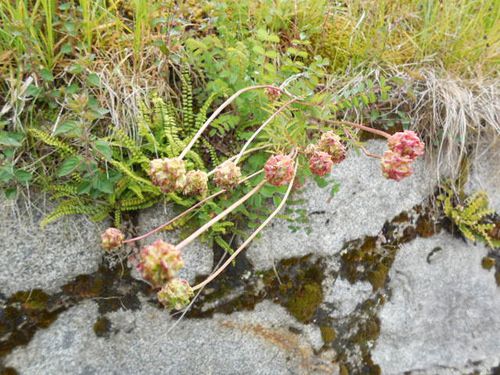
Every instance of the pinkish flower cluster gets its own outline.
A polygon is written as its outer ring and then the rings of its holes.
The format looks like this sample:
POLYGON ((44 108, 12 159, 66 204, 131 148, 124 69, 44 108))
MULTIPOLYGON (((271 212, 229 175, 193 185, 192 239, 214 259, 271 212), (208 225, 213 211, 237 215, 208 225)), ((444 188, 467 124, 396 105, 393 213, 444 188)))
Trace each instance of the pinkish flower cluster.
POLYGON ((107 228, 103 234, 101 234, 102 246, 104 249, 109 250, 119 247, 122 245, 125 238, 125 236, 119 229, 110 227, 112 228, 107 228))
POLYGON ((143 248, 140 253, 140 262, 138 266, 138 269, 146 280, 148 280, 155 287, 160 287, 168 281, 176 276, 177 272, 184 266, 180 251, 176 249, 176 247, 159 239, 152 244, 143 248))
POLYGON ((398 132, 388 138, 388 145, 389 149, 384 154, 381 161, 382 174, 387 178, 399 181, 404 178, 410 176, 413 172, 412 162, 418 157, 423 155, 425 145, 418 137, 415 132, 407 130, 403 132, 398 132))
POLYGON ((186 183, 184 187, 183 193, 186 195, 196 195, 205 196, 208 190, 208 177, 207 173, 199 170, 195 170, 187 172, 186 177, 186 183))
POLYGON ((278 99, 281 95, 281 89, 278 87, 272 86, 274 87, 267 87, 265 91, 270 101, 274 101, 278 99))
POLYGON ((294 171, 294 161, 291 156, 279 154, 270 157, 267 161, 264 167, 265 177, 267 181, 271 184, 275 186, 280 186, 284 185, 288 183, 292 180, 294 171))
POLYGON ((227 160, 219 166, 216 169, 214 173, 214 183, 219 187, 223 189, 230 190, 234 188, 238 184, 241 177, 241 170, 233 161, 227 160))
POLYGON ((323 176, 331 172, 334 163, 333 162, 331 157, 328 153, 321 151, 315 151, 310 155, 309 162, 309 167, 312 173, 319 176, 323 176))
POLYGON ((388 140, 388 146, 390 150, 404 157, 406 157, 413 161, 418 157, 423 155, 425 146, 414 131, 407 130, 402 132, 397 132, 391 136, 388 140))
POLYGON ((321 137, 318 143, 318 150, 328 153, 331 157, 334 164, 338 164, 344 160, 346 156, 346 150, 345 146, 341 142, 340 137, 332 131, 327 131, 321 135, 321 137))
POLYGON ((163 193, 178 192, 182 191, 186 183, 186 171, 185 162, 179 158, 166 158, 162 159, 155 159, 150 162, 150 166, 149 175, 154 185, 159 186, 163 193))
POLYGON ((192 288, 186 280, 178 278, 173 278, 167 282, 157 294, 158 300, 166 307, 170 309, 174 309, 178 310, 184 307, 189 304, 190 300, 194 294, 192 288))

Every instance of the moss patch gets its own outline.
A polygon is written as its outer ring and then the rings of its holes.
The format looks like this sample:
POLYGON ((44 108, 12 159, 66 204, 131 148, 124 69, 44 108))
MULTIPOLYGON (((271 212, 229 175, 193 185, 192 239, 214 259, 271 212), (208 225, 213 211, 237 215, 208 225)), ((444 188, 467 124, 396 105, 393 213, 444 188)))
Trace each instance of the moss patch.
POLYGON ((332 343, 335 339, 337 334, 336 333, 335 329, 330 326, 325 325, 321 325, 323 326, 320 326, 320 329, 323 341, 327 345, 332 343))
POLYGON ((487 270, 489 270, 495 266, 496 262, 494 258, 490 257, 487 256, 482 259, 482 267, 487 270))

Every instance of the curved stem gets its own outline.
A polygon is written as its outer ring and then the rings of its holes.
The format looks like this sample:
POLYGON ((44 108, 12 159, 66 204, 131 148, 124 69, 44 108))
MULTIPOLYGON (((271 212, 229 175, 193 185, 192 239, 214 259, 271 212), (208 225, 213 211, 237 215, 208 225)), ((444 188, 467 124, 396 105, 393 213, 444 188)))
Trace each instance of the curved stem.
POLYGON ((251 90, 265 88, 270 88, 277 89, 282 91, 283 90, 272 85, 256 85, 254 86, 250 86, 242 89, 238 91, 230 97, 216 109, 200 128, 179 156, 180 159, 183 159, 193 146, 204 131, 208 126, 222 111, 225 108, 231 103, 239 96, 244 93, 251 90))
MULTIPOLYGON (((181 218, 185 216, 208 201, 226 192, 228 190, 223 189, 205 198, 194 205, 177 216, 173 218, 167 222, 152 230, 142 235, 123 241, 123 243, 129 243, 141 240, 153 234, 158 232, 164 228, 170 225, 181 218)), ((263 172, 263 170, 260 170, 240 180, 238 184, 240 184, 250 179, 263 172)))
POLYGON ((243 155, 246 149, 260 132, 280 113, 293 103, 299 100, 299 98, 293 98, 287 102, 283 105, 268 118, 252 135, 247 141, 241 150, 236 159, 235 162, 237 164, 243 155))
POLYGON ((267 181, 264 179, 245 195, 222 212, 199 228, 193 233, 188 237, 175 246, 179 251, 186 246, 194 240, 214 224, 222 219, 242 204, 258 191, 267 181))
MULTIPOLYGON (((360 148, 366 156, 379 159, 383 159, 381 158, 383 157, 377 154, 374 154, 368 151, 363 145, 358 143, 358 144, 355 145, 360 148)), ((343 129, 343 130, 346 134, 353 142, 354 143, 356 143, 356 140, 352 135, 347 129, 343 129)))
POLYGON ((292 189, 296 174, 298 165, 298 161, 296 161, 295 164, 294 174, 292 179, 289 184, 288 188, 282 200, 278 206, 259 227, 255 230, 235 252, 228 258, 224 264, 202 282, 194 286, 192 289, 195 290, 203 288, 205 286, 218 276, 246 247, 265 226, 275 217, 285 204, 292 189))
POLYGON ((386 132, 363 125, 347 121, 330 120, 326 120, 327 124, 328 123, 339 125, 345 125, 357 128, 371 133, 379 135, 388 139, 392 136, 386 132))

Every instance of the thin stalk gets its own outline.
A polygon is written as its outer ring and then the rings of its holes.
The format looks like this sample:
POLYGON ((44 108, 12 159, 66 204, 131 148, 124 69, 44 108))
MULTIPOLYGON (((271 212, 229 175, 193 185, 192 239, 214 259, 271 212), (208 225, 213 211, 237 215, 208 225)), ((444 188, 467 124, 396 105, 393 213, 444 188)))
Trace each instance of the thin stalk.
POLYGON ((246 149, 260 132, 279 114, 284 110, 290 105, 300 99, 296 98, 293 98, 287 102, 283 105, 270 116, 252 135, 245 144, 238 155, 235 161, 236 165, 237 164, 243 155, 246 149))
POLYGON ((242 89, 238 91, 234 94, 218 107, 208 119, 204 123, 193 137, 189 143, 179 156, 182 160, 191 149, 207 127, 222 111, 225 108, 230 104, 238 97, 245 92, 257 89, 268 88, 279 89, 272 85, 256 85, 254 86, 250 86, 242 89))
MULTIPOLYGON (((226 192, 228 190, 223 189, 205 198, 194 205, 177 216, 167 222, 152 230, 142 235, 123 241, 123 243, 129 243, 141 240, 157 232, 170 225, 181 218, 185 216, 208 201, 215 198, 220 195, 226 192)), ((263 170, 260 170, 240 180, 238 184, 240 184, 250 179, 263 172, 263 170)))
POLYGON ((379 135, 388 139, 392 136, 386 132, 359 124, 347 121, 330 120, 326 120, 325 122, 337 125, 345 125, 357 128, 371 133, 379 135))
POLYGON ((196 239, 199 236, 214 224, 222 219, 242 204, 262 188, 267 181, 264 179, 251 190, 241 198, 226 209, 218 215, 202 226, 188 237, 175 246, 179 250, 180 250, 196 239))
MULTIPOLYGON (((377 154, 374 154, 368 151, 363 145, 359 144, 355 145, 360 148, 366 156, 379 159, 383 159, 381 158, 383 157, 377 154)), ((356 140, 352 135, 347 129, 343 129, 343 130, 350 139, 354 142, 356 142, 356 140)))
POLYGON ((294 174, 292 179, 289 184, 288 188, 284 195, 282 200, 278 206, 266 219, 245 241, 226 261, 224 264, 202 282, 194 286, 192 289, 195 290, 203 288, 205 286, 218 276, 222 271, 229 266, 232 262, 246 247, 265 226, 278 214, 285 204, 292 189, 296 174, 298 165, 298 161, 296 161, 295 164, 294 174))

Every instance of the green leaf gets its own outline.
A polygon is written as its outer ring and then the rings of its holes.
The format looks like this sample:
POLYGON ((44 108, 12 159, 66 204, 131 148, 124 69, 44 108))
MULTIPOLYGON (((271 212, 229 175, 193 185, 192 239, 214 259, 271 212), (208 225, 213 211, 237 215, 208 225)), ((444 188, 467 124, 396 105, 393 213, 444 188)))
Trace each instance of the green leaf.
POLYGON ((6 183, 10 181, 14 176, 13 171, 13 169, 11 165, 6 165, 1 167, 0 168, 0 182, 6 183))
POLYGON ((33 177, 32 173, 29 172, 21 169, 16 169, 14 172, 14 174, 18 182, 22 183, 26 183, 30 181, 33 177))
POLYGON ((5 190, 5 195, 7 199, 15 199, 15 198, 17 194, 17 189, 16 187, 12 187, 5 190))
POLYGON ((86 194, 90 192, 92 187, 92 183, 90 181, 86 180, 84 180, 78 185, 77 190, 77 194, 86 194))
POLYGON ((105 193, 109 194, 113 194, 114 190, 113 182, 108 179, 106 175, 101 175, 101 176, 95 179, 94 180, 93 186, 98 190, 105 193))
POLYGON ((41 78, 45 81, 50 82, 54 81, 54 78, 51 71, 49 69, 45 68, 43 68, 40 72, 40 74, 41 78))
POLYGON ((61 48, 60 52, 64 54, 70 54, 72 52, 73 48, 71 44, 72 43, 65 43, 61 48))
POLYGON ((95 73, 92 73, 88 75, 87 80, 86 80, 88 85, 98 87, 100 86, 100 80, 99 76, 95 73))
POLYGON ((103 155, 105 159, 110 160, 112 160, 112 150, 110 146, 106 141, 98 139, 95 143, 94 147, 97 151, 103 155))
POLYGON ((60 167, 57 172, 57 177, 62 177, 67 175, 74 171, 79 165, 81 162, 81 160, 79 156, 71 156, 64 161, 60 167))
POLYGON ((0 131, 0 145, 17 147, 21 146, 21 141, 23 137, 24 136, 20 133, 16 133, 3 131, 0 131))
POLYGON ((69 133, 80 133, 80 125, 77 121, 73 120, 67 120, 59 125, 56 129, 53 135, 57 135, 69 133))
POLYGON ((328 185, 328 181, 324 178, 316 175, 315 174, 314 179, 316 183, 319 188, 324 188, 328 185))

